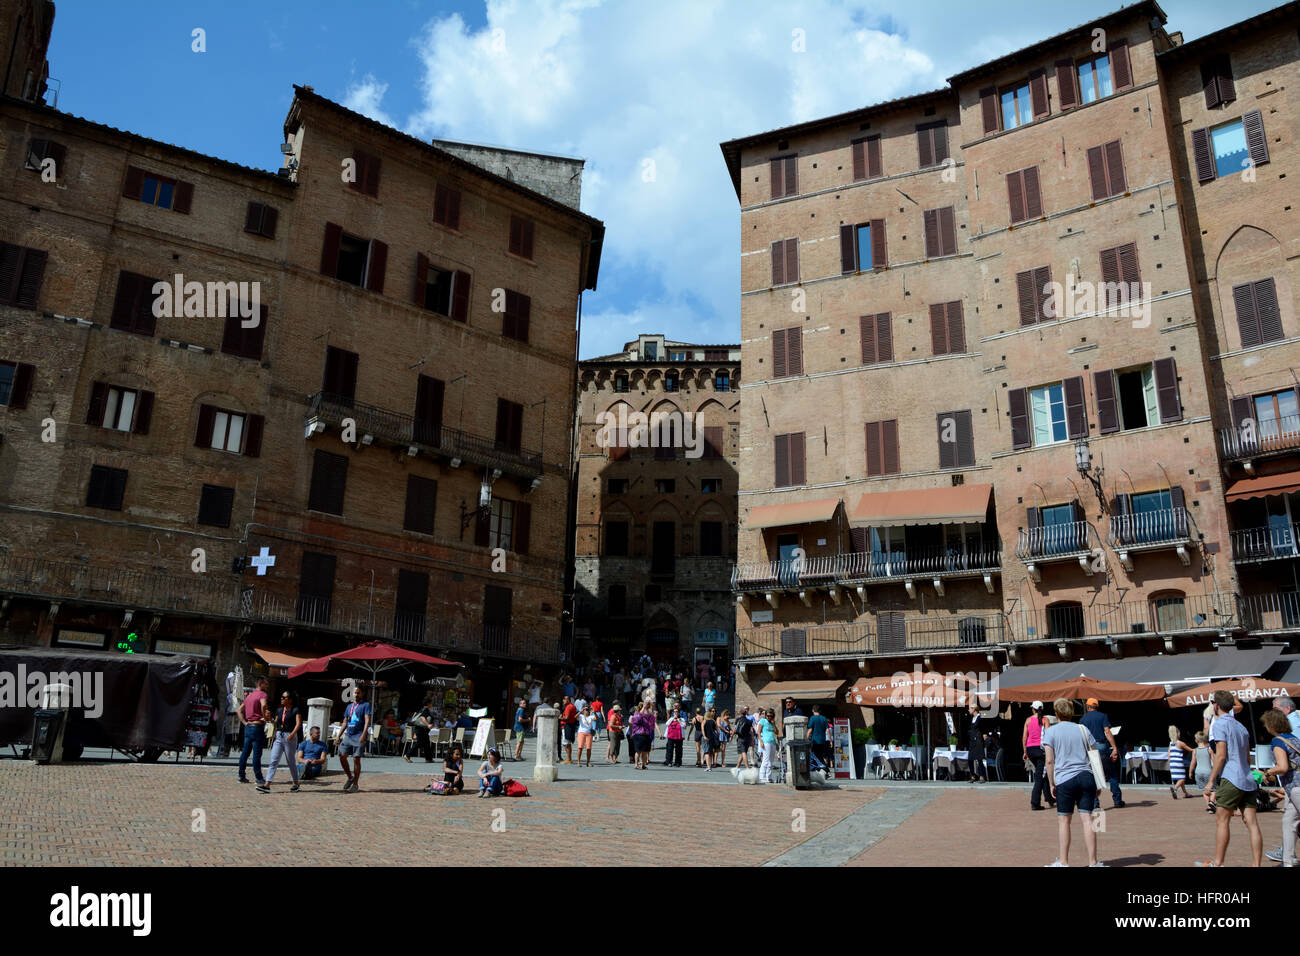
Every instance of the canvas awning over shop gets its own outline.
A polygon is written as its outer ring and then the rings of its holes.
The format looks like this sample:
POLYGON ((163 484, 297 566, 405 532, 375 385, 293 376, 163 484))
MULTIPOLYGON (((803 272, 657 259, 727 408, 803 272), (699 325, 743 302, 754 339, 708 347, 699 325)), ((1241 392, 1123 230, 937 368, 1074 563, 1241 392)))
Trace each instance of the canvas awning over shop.
POLYGON ((1145 700, 1160 700, 1164 698, 1164 686, 1112 680, 1101 680, 1088 676, 1077 676, 1062 680, 1011 687, 997 687, 999 701, 1029 703, 1035 700, 1050 701, 1060 698, 1075 699, 1095 698, 1107 702, 1129 702, 1145 700))
POLYGON ((1211 702, 1215 693, 1220 690, 1226 690, 1242 703, 1273 700, 1285 696, 1300 696, 1300 684, 1251 678, 1215 682, 1184 689, 1168 697, 1167 701, 1171 707, 1198 706, 1206 706, 1211 702))
POLYGON ((986 518, 992 491, 992 484, 978 484, 944 488, 914 489, 864 494, 848 516, 850 525, 856 527, 894 527, 906 525, 927 525, 968 523, 982 523, 986 518))
POLYGON ((914 671, 887 675, 865 677, 858 680, 845 693, 844 702, 863 707, 916 707, 961 708, 974 701, 982 705, 989 701, 968 700, 968 691, 972 689, 969 681, 960 674, 925 673, 914 671))
POLYGON ((279 669, 284 671, 313 659, 317 655, 309 653, 287 651, 259 646, 253 646, 251 650, 270 667, 279 669))
POLYGON ((1239 479, 1226 487, 1226 500, 1235 501, 1281 494, 1300 489, 1300 469, 1276 474, 1239 479))
POLYGON ((1012 667, 999 674, 999 688, 1008 689, 1029 685, 1062 682, 1084 675, 1099 680, 1159 685, 1170 684, 1202 683, 1233 677, 1259 677, 1271 668, 1285 649, 1284 644, 1270 643, 1252 649, 1226 645, 1221 646, 1213 653, 1193 653, 1113 659, 1102 659, 1012 667))
POLYGON ((839 679, 837 680, 812 680, 778 681, 770 682, 757 692, 757 696, 783 699, 789 697, 799 700, 811 700, 816 701, 837 699, 847 680, 839 679))
POLYGON ((831 498, 812 501, 761 506, 753 508, 746 519, 746 528, 756 529, 814 523, 830 520, 841 502, 840 498, 831 498))

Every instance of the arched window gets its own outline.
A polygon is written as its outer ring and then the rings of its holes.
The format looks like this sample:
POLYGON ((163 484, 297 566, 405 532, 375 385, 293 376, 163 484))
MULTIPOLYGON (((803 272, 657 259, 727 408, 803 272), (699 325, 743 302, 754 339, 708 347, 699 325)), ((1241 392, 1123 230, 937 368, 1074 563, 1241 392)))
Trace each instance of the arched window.
POLYGON ((627 373, 618 373, 614 378, 614 391, 617 393, 626 393, 629 389, 629 381, 627 373))
POLYGON ((1151 617, 1154 628, 1157 632, 1163 633, 1187 630, 1188 624, 1184 593, 1180 591, 1170 590, 1153 593, 1150 598, 1151 617))
POLYGON ((1080 602, 1065 601, 1052 604, 1047 607, 1047 637, 1054 639, 1080 638, 1084 636, 1085 628, 1083 609, 1080 602))

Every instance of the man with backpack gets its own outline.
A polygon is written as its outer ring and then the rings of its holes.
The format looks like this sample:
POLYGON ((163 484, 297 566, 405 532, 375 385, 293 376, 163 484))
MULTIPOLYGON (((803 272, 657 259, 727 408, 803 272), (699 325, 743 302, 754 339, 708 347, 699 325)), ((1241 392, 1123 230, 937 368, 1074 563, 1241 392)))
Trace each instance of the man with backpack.
POLYGON ((743 706, 734 723, 738 754, 737 768, 743 767, 750 768, 749 750, 753 745, 753 731, 754 725, 747 706, 743 706))

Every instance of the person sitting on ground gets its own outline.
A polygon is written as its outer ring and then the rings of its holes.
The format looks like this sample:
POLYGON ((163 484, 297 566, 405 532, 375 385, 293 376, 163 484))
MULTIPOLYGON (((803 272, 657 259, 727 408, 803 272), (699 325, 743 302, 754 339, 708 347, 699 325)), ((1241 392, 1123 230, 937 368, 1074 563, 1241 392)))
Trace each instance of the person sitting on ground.
POLYGON ((478 797, 482 798, 486 796, 499 796, 503 792, 502 765, 500 755, 496 748, 490 748, 487 753, 487 759, 482 762, 478 770, 478 776, 480 781, 478 797))
POLYGON ((305 740, 300 743, 297 750, 297 761, 300 778, 306 780, 321 777, 327 761, 327 747, 320 739, 320 726, 313 726, 310 730, 310 739, 305 740))
POLYGON ((463 753, 460 744, 455 744, 444 760, 444 781, 447 793, 462 792, 464 788, 463 773, 463 753))

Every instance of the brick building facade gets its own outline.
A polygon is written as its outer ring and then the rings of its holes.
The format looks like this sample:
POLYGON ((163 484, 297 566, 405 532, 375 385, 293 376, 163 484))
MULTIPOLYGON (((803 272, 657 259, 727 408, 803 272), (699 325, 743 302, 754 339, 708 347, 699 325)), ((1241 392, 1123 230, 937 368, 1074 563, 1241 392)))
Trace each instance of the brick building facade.
MULTIPOLYGON (((922 669, 979 673, 1075 659, 1130 660, 1290 637, 1294 545, 1262 572, 1244 570, 1237 541, 1288 520, 1229 503, 1245 456, 1230 452, 1233 428, 1246 416, 1239 396, 1274 395, 1262 474, 1286 471, 1283 418, 1294 399, 1294 341, 1286 145, 1297 131, 1281 77, 1298 62, 1296 4, 1184 47, 1156 3, 1139 3, 950 78, 948 88, 721 144, 741 204, 742 343, 747 374, 741 427, 737 634, 743 672, 738 703, 800 681, 807 696, 834 697, 856 678, 922 669), (1197 129, 1239 120, 1241 146, 1254 157, 1251 181, 1196 181, 1197 129), (1204 115, 1222 69, 1205 63, 1227 50, 1238 98, 1204 115), (1267 279, 1277 286, 1282 329, 1274 329, 1267 279), (1264 340, 1243 353, 1237 323, 1264 340)), ((1270 490, 1300 487, 1274 476, 1270 490)))
POLYGON ((604 226, 566 202, 372 121, 299 87, 284 124, 279 172, 253 170, 59 113, 32 99, 5 98, 0 114, 3 267, 0 272, 0 518, 5 528, 0 556, 1 631, 10 641, 50 643, 66 630, 111 647, 133 632, 148 651, 170 638, 229 665, 258 668, 257 648, 304 659, 367 638, 402 642, 465 661, 477 703, 495 708, 529 666, 560 664, 579 297, 596 283, 604 226), (154 312, 153 284, 179 275, 202 284, 259 283, 257 319, 222 318, 202 296, 173 316, 154 312), (264 574, 231 568, 264 549, 275 558, 264 574), (195 548, 203 548, 206 571, 195 572, 195 548))
POLYGON ((732 662, 734 614, 729 582, 735 555, 739 411, 740 345, 692 345, 645 333, 621 352, 580 362, 577 417, 576 510, 574 575, 575 655, 626 660, 646 654, 663 663, 709 663, 721 670, 732 662), (647 417, 638 439, 638 414, 647 417))

